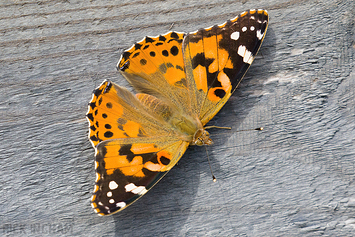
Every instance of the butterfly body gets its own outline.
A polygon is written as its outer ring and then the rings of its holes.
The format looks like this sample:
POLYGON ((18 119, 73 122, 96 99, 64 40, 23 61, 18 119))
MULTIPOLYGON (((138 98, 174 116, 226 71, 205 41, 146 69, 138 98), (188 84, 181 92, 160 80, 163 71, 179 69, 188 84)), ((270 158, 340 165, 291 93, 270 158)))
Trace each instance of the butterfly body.
POLYGON ((267 11, 261 10, 249 10, 226 23, 187 34, 172 32, 155 37, 146 37, 123 53, 117 67, 138 93, 134 95, 126 89, 109 81, 105 81, 94 91, 87 116, 89 123, 89 138, 95 150, 96 183, 92 200, 92 206, 99 215, 108 215, 123 209, 142 196, 164 176, 179 160, 189 145, 209 145, 213 143, 204 127, 224 105, 238 85, 254 58, 265 35, 268 21, 267 11))
MULTIPOLYGON (((180 137, 180 141, 181 140, 188 142, 192 145, 196 144, 198 139, 202 139, 202 135, 206 133, 198 117, 193 118, 187 114, 183 111, 168 105, 168 104, 161 100, 151 95, 141 93, 136 95, 139 100, 150 110, 151 110, 156 119, 167 122, 167 127, 172 127, 170 128, 174 131, 174 135, 180 137)), ((205 142, 208 143, 208 139, 204 139, 205 142)))

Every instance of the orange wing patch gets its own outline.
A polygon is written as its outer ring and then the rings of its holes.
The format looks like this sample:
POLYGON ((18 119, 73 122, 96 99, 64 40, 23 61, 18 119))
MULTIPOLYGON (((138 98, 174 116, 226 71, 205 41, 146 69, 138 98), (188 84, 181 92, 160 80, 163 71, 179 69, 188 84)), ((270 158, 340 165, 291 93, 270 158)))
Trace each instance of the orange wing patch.
POLYGON ((160 73, 170 85, 181 87, 183 85, 179 81, 183 78, 185 78, 184 65, 183 60, 181 43, 185 34, 182 33, 170 32, 170 33, 156 37, 147 37, 134 45, 128 50, 124 52, 118 66, 120 69, 126 73, 137 75, 150 81, 154 78, 159 78, 160 73))

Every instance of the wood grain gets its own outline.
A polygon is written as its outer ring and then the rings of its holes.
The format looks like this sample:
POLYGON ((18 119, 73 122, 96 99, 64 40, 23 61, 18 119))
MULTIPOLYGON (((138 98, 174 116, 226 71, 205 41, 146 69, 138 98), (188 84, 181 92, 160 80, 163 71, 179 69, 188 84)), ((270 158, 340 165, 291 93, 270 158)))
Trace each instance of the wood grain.
POLYGON ((355 4, 353 0, 309 0, 193 1, 189 0, 113 1, 17 1, 3 0, 0 4, 0 109, 1 211, 0 235, 35 236, 175 236, 353 236, 355 231, 355 187, 354 183, 355 131, 354 66, 355 4), (90 198, 94 182, 94 152, 87 138, 88 126, 85 117, 92 90, 107 78, 127 87, 126 80, 114 69, 121 52, 147 35, 160 35, 170 30, 186 32, 221 23, 250 8, 266 8, 270 15, 269 29, 259 54, 236 93, 210 124, 233 127, 231 131, 214 129, 210 131, 215 144, 208 149, 217 182, 213 184, 204 148, 193 147, 188 150, 176 167, 153 189, 140 200, 122 212, 109 217, 98 217, 90 208, 90 198), (263 126, 264 131, 239 131, 263 126))

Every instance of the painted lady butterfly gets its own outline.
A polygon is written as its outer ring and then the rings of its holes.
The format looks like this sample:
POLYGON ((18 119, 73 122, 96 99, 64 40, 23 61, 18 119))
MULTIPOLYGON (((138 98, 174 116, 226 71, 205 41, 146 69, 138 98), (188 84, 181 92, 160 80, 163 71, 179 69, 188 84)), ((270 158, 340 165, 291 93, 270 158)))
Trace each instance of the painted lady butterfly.
POLYGON ((238 85, 255 57, 264 38, 268 24, 268 13, 264 10, 250 10, 223 24, 203 29, 188 34, 173 32, 155 37, 146 37, 123 53, 117 67, 122 74, 139 93, 134 95, 125 88, 106 80, 94 91, 87 115, 89 123, 89 138, 95 150, 96 182, 92 199, 92 206, 99 215, 108 215, 122 210, 142 196, 160 180, 179 160, 189 145, 211 145, 212 141, 204 127, 207 122, 214 117, 227 101, 238 85))

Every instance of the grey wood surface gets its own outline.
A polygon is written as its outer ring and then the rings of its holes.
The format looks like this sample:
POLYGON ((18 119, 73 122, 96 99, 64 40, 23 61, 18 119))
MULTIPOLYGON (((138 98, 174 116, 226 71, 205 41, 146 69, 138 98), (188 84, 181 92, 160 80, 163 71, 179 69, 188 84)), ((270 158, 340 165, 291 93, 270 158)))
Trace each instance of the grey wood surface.
POLYGON ((355 139, 354 58, 355 26, 355 4, 353 0, 277 0, 223 1, 219 0, 193 1, 154 0, 92 1, 1 0, 0 5, 0 128, 1 196, 0 235, 5 236, 318 236, 355 236, 355 190, 354 177, 355 139), (205 148, 191 147, 181 160, 159 184, 137 202, 122 212, 108 217, 98 217, 89 206, 95 178, 94 167, 94 152, 87 138, 88 126, 85 117, 92 90, 106 78, 126 87, 125 79, 114 69, 121 52, 147 35, 159 35, 171 30, 186 32, 221 23, 250 8, 266 8, 270 15, 269 29, 258 56, 235 94, 210 124, 233 127, 231 131, 214 129, 210 131, 215 144, 208 148, 212 167, 217 179, 216 183, 212 182, 205 148), (263 126, 265 131, 239 131, 263 126))

